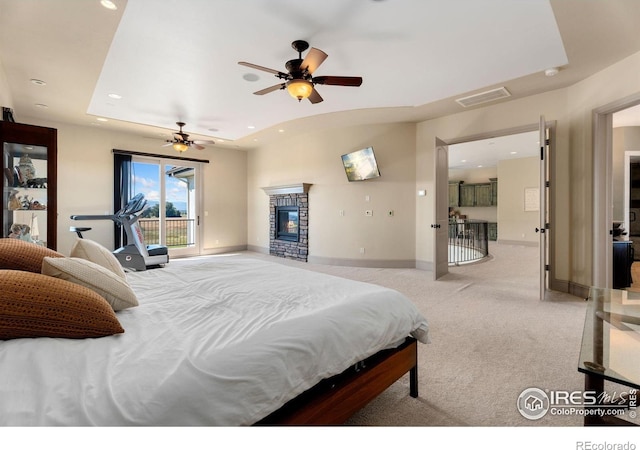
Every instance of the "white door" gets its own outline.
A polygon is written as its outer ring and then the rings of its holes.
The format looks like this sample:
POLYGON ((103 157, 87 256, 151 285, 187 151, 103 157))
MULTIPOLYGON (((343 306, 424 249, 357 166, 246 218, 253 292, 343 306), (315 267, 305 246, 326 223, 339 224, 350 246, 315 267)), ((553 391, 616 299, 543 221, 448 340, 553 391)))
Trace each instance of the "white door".
POLYGON ((147 245, 156 244, 167 246, 170 256, 181 256, 196 255, 200 253, 199 177, 200 163, 179 160, 136 157, 132 161, 131 177, 132 195, 143 193, 147 202, 147 208, 140 217, 139 222, 147 245))
POLYGON ((448 208, 448 145, 440 139, 436 138, 434 159, 435 201, 434 222, 430 225, 434 232, 434 279, 438 279, 448 273, 448 223, 449 219, 448 208))
POLYGON ((540 270, 540 279, 539 296, 541 300, 544 300, 547 288, 548 258, 548 234, 549 230, 548 209, 549 187, 548 172, 549 150, 549 138, 548 129, 544 117, 540 116, 539 130, 540 136, 539 140, 540 144, 540 171, 539 194, 539 228, 536 228, 536 232, 539 232, 540 270))

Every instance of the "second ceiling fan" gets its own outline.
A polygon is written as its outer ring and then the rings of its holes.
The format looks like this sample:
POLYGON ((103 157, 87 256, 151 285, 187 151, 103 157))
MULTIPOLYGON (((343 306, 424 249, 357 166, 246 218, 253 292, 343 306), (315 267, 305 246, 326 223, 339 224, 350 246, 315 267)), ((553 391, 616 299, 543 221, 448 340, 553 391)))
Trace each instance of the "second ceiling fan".
POLYGON ((181 153, 185 151, 192 146, 199 150, 203 150, 205 148, 203 145, 211 144, 215 144, 215 141, 211 140, 189 140, 189 134, 183 132, 183 128, 186 124, 183 122, 175 122, 179 127, 179 131, 173 134, 174 138, 171 140, 167 140, 163 146, 171 146, 177 151, 181 153))
POLYGON ((325 52, 316 48, 311 48, 303 60, 302 53, 309 48, 309 44, 302 40, 297 40, 291 43, 292 48, 298 52, 298 58, 290 60, 285 65, 287 73, 242 61, 237 64, 271 73, 284 82, 266 88, 253 93, 257 95, 263 95, 281 89, 287 89, 291 96, 300 100, 307 97, 311 103, 318 103, 324 100, 314 87, 315 85, 358 86, 362 85, 362 77, 342 76, 313 76, 314 72, 328 56, 325 52))

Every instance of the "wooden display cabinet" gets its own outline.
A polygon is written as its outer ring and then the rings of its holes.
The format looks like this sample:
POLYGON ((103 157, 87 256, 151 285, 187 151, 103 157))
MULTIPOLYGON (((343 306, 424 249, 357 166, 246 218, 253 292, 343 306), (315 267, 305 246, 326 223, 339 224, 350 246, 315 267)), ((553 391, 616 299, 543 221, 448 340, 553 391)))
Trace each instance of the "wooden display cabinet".
POLYGON ((4 121, 0 121, 0 137, 2 144, 2 175, 3 183, 1 217, 2 231, 1 238, 12 237, 34 242, 55 250, 57 245, 57 132, 56 129, 4 121))

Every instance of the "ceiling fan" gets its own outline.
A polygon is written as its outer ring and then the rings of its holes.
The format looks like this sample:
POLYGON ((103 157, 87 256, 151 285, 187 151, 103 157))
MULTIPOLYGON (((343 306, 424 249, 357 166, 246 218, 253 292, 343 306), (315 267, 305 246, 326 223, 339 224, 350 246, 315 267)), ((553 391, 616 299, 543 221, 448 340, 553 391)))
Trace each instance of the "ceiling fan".
POLYGON ((336 76, 312 76, 315 71, 329 55, 316 48, 311 48, 303 60, 301 53, 309 48, 309 44, 301 39, 292 42, 291 47, 298 52, 298 58, 289 60, 285 65, 287 73, 242 61, 237 64, 271 73, 285 82, 254 92, 255 95, 263 95, 276 90, 287 89, 290 95, 300 101, 304 98, 308 98, 311 103, 316 104, 324 100, 313 86, 318 85, 357 86, 362 85, 362 77, 336 76))
POLYGON ((189 140, 189 134, 185 133, 182 129, 186 124, 183 122, 175 122, 179 127, 179 131, 174 133, 174 140, 166 140, 167 144, 164 144, 162 147, 171 146, 177 151, 181 153, 185 151, 192 146, 199 150, 203 150, 205 147, 202 145, 211 144, 215 144, 215 141, 211 140, 189 140))

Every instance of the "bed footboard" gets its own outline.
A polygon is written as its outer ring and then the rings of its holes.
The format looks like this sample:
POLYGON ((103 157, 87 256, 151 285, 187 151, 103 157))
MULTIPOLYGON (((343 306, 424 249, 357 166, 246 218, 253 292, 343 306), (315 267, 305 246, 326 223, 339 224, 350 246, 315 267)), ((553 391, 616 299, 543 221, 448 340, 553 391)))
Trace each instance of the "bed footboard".
POLYGON ((255 425, 332 425, 341 424, 408 372, 410 381, 410 397, 418 397, 417 350, 417 340, 408 337, 403 344, 394 349, 384 350, 351 367, 343 373, 323 381, 286 404, 281 408, 260 421, 255 425))

